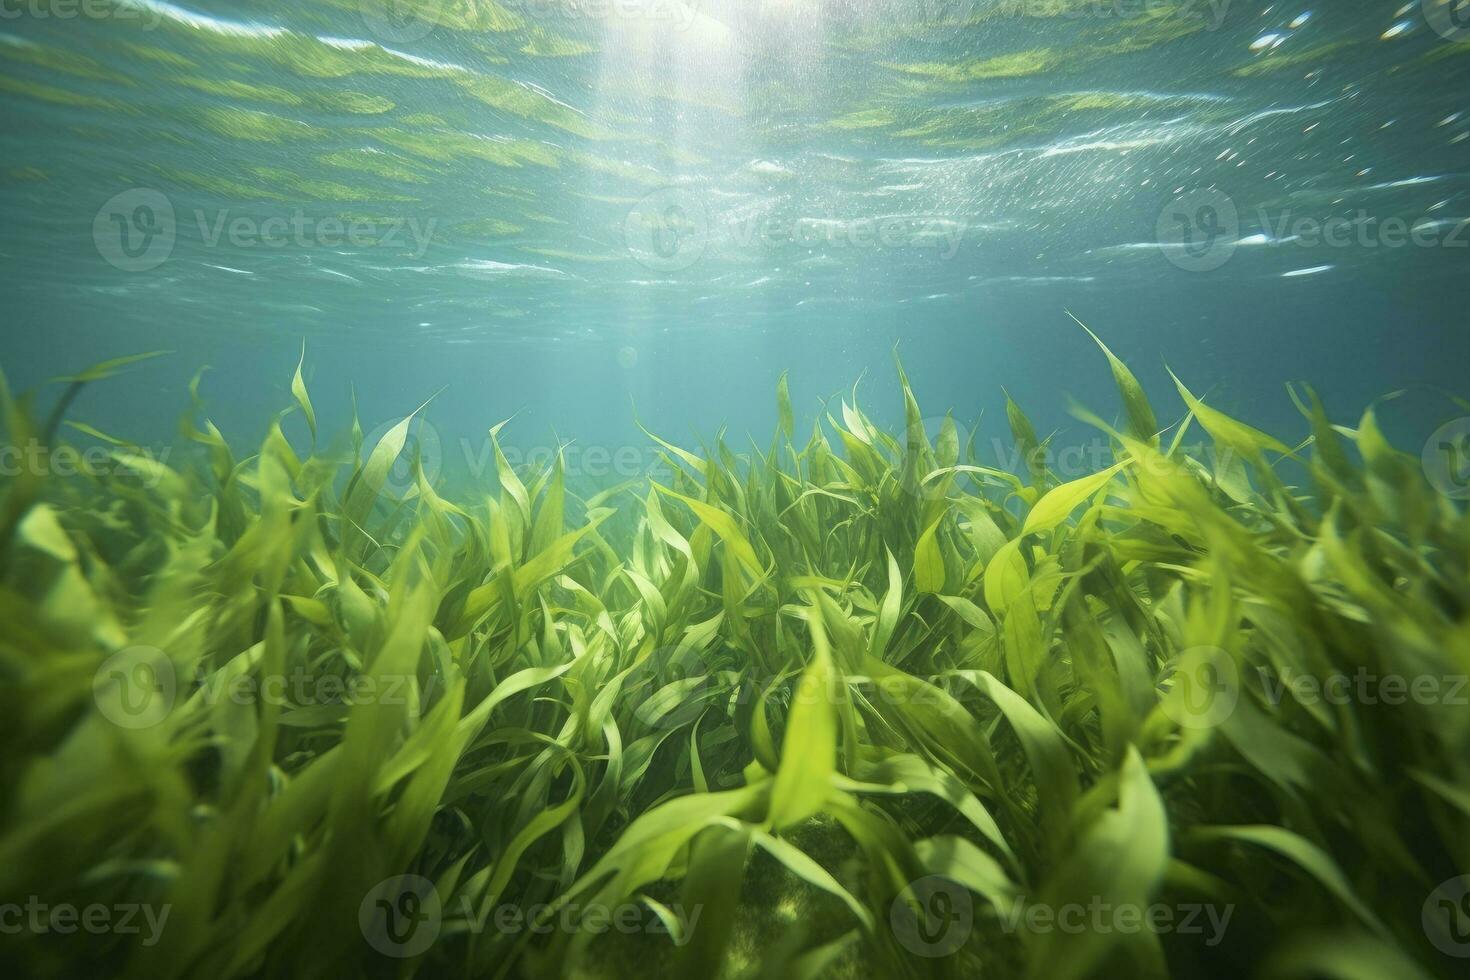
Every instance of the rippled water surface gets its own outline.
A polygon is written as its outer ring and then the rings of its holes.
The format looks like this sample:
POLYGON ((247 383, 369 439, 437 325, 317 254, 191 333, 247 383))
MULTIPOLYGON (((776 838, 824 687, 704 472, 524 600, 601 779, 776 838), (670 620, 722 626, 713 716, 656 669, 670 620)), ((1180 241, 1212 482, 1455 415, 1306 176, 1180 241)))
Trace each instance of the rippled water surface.
POLYGON ((0 30, 1 258, 8 311, 0 351, 12 380, 27 383, 140 349, 173 349, 120 389, 87 393, 91 412, 146 431, 169 432, 194 367, 208 363, 217 418, 252 439, 283 400, 304 337, 313 392, 331 424, 346 423, 351 382, 365 420, 399 416, 444 384, 438 417, 466 429, 523 410, 535 426, 611 438, 639 414, 673 430, 770 430, 775 377, 786 369, 808 408, 870 371, 874 401, 892 400, 890 349, 897 344, 927 404, 973 416, 997 406, 1002 383, 1044 423, 1064 421, 1067 395, 1108 406, 1110 378, 1065 310, 1099 330, 1151 386, 1170 385, 1163 365, 1266 424, 1295 418, 1282 383, 1307 378, 1347 413, 1396 388, 1462 387, 1470 246, 1470 13, 1448 1, 1267 4, 1242 0, 745 0, 542 0, 215 2, 4 0, 0 30))

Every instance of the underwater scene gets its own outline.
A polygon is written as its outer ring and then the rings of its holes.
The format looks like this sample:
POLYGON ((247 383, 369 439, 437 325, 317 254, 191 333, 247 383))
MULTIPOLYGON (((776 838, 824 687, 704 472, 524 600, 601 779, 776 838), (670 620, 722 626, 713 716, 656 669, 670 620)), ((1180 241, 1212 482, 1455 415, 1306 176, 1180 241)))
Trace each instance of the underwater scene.
POLYGON ((1470 0, 0 0, 0 974, 20 978, 811 978, 1430 980, 1470 975, 1470 0))

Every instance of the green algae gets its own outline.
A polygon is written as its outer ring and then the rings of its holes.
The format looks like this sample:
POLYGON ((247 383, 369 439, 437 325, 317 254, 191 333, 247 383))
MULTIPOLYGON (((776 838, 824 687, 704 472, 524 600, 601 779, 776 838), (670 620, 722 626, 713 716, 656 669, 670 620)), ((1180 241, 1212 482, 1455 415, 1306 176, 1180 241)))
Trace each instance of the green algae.
POLYGON ((611 134, 572 107, 560 102, 537 90, 516 81, 488 74, 479 75, 460 79, 458 83, 461 89, 474 98, 494 108, 512 115, 534 120, 587 139, 609 139, 611 134))
POLYGON ((881 107, 873 107, 850 112, 826 122, 828 128, 843 130, 857 130, 892 127, 899 123, 899 117, 891 108, 881 107))
POLYGON ((313 93, 312 98, 320 106, 328 111, 364 115, 378 115, 392 111, 397 105, 391 100, 382 96, 347 90, 341 91, 328 91, 313 93))
POLYGON ((265 166, 251 166, 249 172, 285 192, 290 197, 297 199, 303 196, 307 199, 328 202, 351 202, 374 201, 407 202, 417 200, 411 196, 364 187, 361 183, 346 184, 306 175, 288 168, 265 166))
POLYGON ((1055 69, 1065 63, 1065 58, 1058 49, 1046 47, 1032 49, 986 58, 978 58, 956 63, 930 62, 901 64, 888 63, 883 66, 896 71, 952 83, 960 83, 982 80, 1019 78, 1038 74, 1055 69))
POLYGON ((482 137, 458 131, 412 131, 391 127, 366 130, 367 135, 393 148, 433 161, 450 162, 472 160, 507 168, 517 168, 529 165, 551 168, 560 166, 560 154, 552 145, 532 140, 482 137))
POLYGON ((307 99, 291 90, 272 85, 248 82, 237 79, 190 75, 177 75, 170 78, 170 83, 223 98, 265 102, 288 107, 296 107, 305 104, 307 99))
POLYGON ((0 34, 0 60, 12 62, 92 81, 102 82, 113 85, 132 86, 135 82, 126 76, 110 70, 94 59, 66 49, 15 38, 0 34))
POLYGON ((352 149, 335 151, 319 155, 317 161, 325 165, 364 173, 387 180, 418 184, 427 183, 430 179, 424 172, 416 169, 403 159, 379 150, 369 149, 352 149))
POLYGON ((65 89, 44 83, 0 75, 0 90, 23 97, 54 104, 97 109, 118 110, 123 107, 110 100, 65 89))
POLYGON ((301 121, 262 111, 233 106, 203 106, 193 110, 204 127, 221 136, 251 142, 292 142, 303 139, 322 139, 328 134, 325 130, 301 121))
POLYGON ((521 53, 535 57, 556 58, 580 57, 597 53, 598 49, 593 45, 559 35, 538 26, 533 26, 528 32, 528 39, 518 49, 521 53))
POLYGON ((251 184, 233 177, 217 173, 206 173, 169 167, 157 166, 152 169, 161 177, 180 185, 206 191, 223 199, 237 202, 244 201, 252 202, 263 201, 290 202, 294 198, 270 186, 251 184))
POLYGON ((524 227, 502 218, 486 217, 458 223, 451 226, 456 233, 473 238, 502 238, 515 236, 525 231, 524 227))
MULTIPOLYGON (((846 397, 800 438, 784 378, 770 448, 737 452, 718 436, 700 453, 661 440, 659 473, 612 487, 572 485, 561 458, 512 467, 503 422, 488 429, 485 482, 456 487, 431 479, 409 437, 427 403, 371 444, 325 438, 299 365, 263 445, 240 457, 196 403, 181 427, 191 449, 165 461, 85 423, 40 422, 0 383, 8 445, 33 445, 42 464, 0 480, 1 720, 9 751, 0 758, 0 891, 74 901, 167 903, 169 922, 152 945, 108 936, 95 947, 44 930, 0 934, 0 959, 43 977, 98 969, 123 977, 396 975, 416 930, 374 930, 371 915, 400 874, 420 875, 438 899, 413 964, 432 975, 1037 976, 1188 975, 1208 958, 1249 974, 1341 976, 1339 951, 1392 976, 1448 975, 1423 932, 1423 897, 1455 868, 1470 826, 1470 716, 1447 699, 1322 704, 1302 691, 1353 671, 1412 678, 1463 676, 1470 662, 1470 519, 1381 435, 1373 408, 1351 425, 1333 425, 1310 389, 1294 390, 1309 436, 1277 440, 1209 406, 1176 380, 1179 403, 1157 411, 1128 367, 1097 341, 1120 393, 1120 425, 1077 411, 1109 450, 1096 472, 1061 472, 1020 407, 1008 400, 1006 418, 1024 473, 987 458, 948 421, 934 439, 900 367, 905 424, 890 434, 846 397), (1034 908, 1204 905, 1234 912, 1216 946, 1177 929, 1014 929, 1034 908), (959 901, 972 914, 942 959, 924 955, 949 920, 959 901), (102 453, 71 476, 52 466, 75 436, 102 453), (493 929, 487 917, 509 905, 547 929, 493 929), (591 912, 629 906, 639 928, 610 933, 591 912), (939 876, 952 901, 934 906, 912 884, 939 876)), ((127 358, 64 380, 72 391, 122 370, 127 358)))

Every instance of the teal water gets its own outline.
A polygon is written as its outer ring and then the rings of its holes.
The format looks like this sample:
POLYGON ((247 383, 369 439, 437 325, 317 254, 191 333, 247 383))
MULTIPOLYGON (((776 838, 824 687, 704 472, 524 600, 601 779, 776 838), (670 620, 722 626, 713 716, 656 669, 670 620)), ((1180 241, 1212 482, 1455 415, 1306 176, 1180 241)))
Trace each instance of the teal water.
POLYGON ((898 414, 891 355, 896 344, 926 410, 981 422, 981 440, 1004 434, 1003 385, 1045 430, 1071 431, 1069 398, 1111 413, 1115 404, 1105 362, 1065 312, 1073 311, 1133 365, 1168 419, 1178 418, 1165 365, 1214 403, 1285 435, 1304 432, 1284 384, 1313 382, 1338 421, 1351 424, 1371 399, 1403 389, 1384 424, 1413 450, 1450 409, 1434 388, 1464 392, 1470 226, 1470 13, 1459 3, 1034 0, 1030 2, 854 0, 606 0, 210 2, 7 0, 0 4, 0 266, 6 301, 0 360, 14 387, 27 388, 103 359, 157 348, 174 352, 83 393, 72 415, 130 439, 169 443, 199 366, 210 414, 231 441, 249 447, 282 406, 304 340, 306 379, 326 431, 346 429, 354 390, 364 431, 388 425, 443 388, 428 412, 447 474, 474 467, 484 427, 514 414, 513 440, 527 452, 575 439, 589 475, 617 475, 652 457, 632 415, 677 442, 727 426, 735 444, 768 440, 782 371, 806 420, 862 376, 858 397, 881 419, 898 414))

